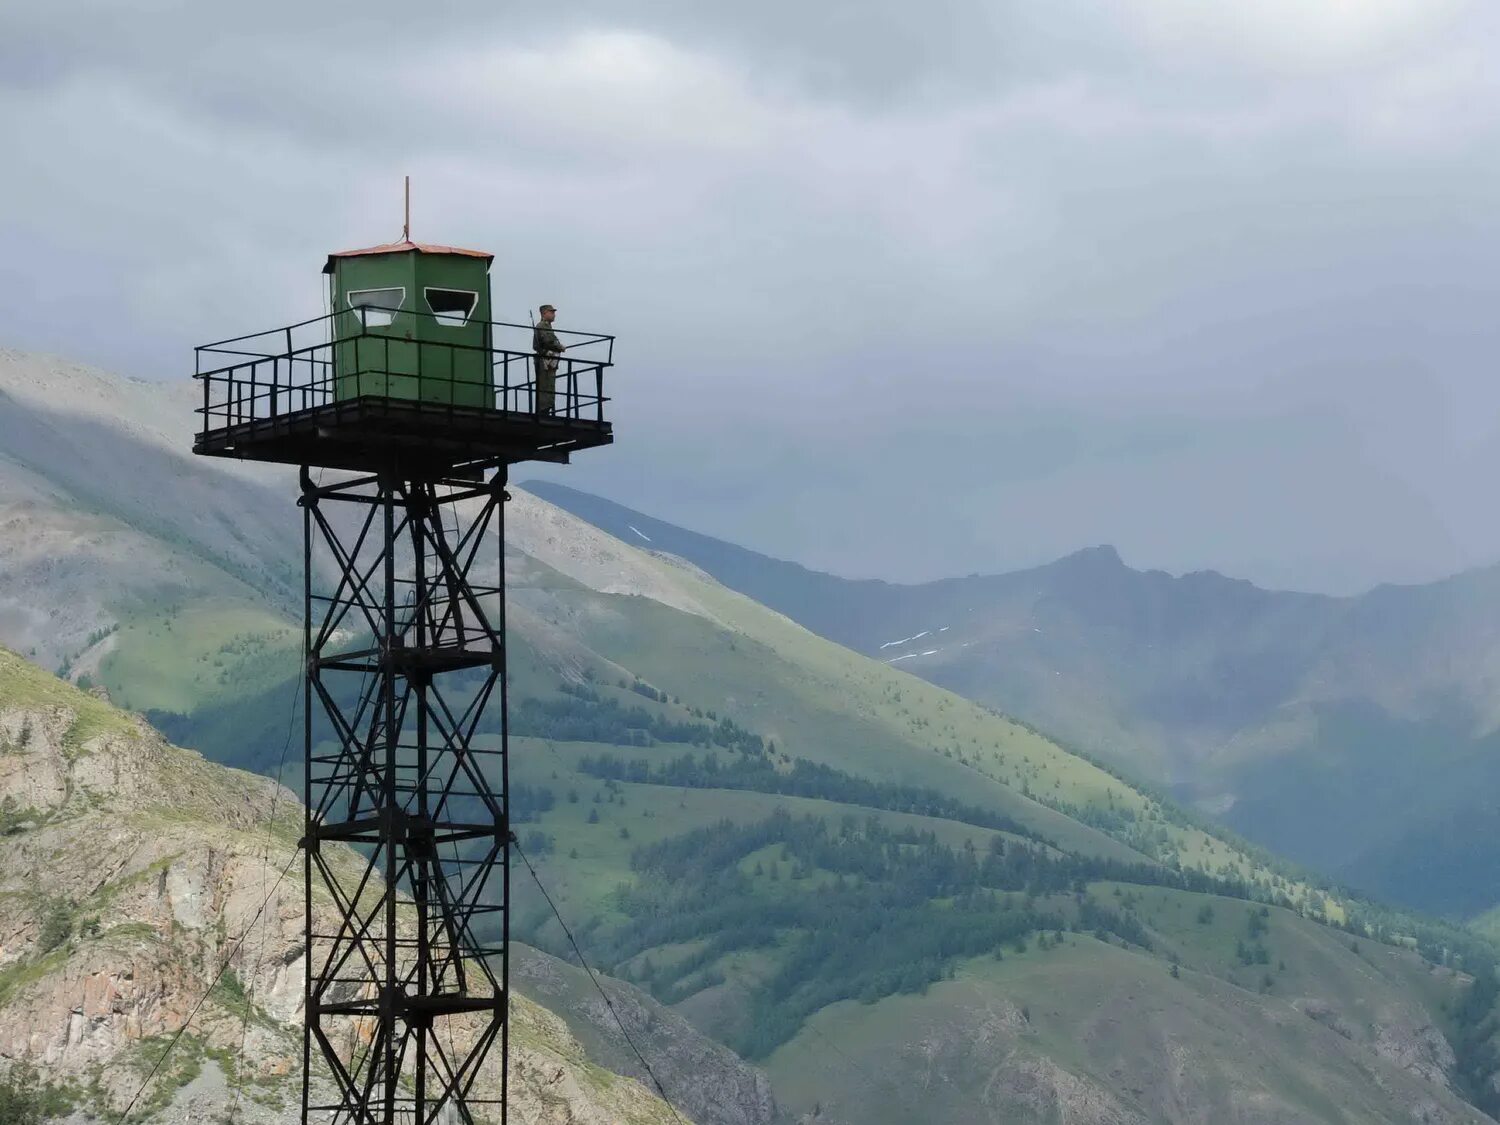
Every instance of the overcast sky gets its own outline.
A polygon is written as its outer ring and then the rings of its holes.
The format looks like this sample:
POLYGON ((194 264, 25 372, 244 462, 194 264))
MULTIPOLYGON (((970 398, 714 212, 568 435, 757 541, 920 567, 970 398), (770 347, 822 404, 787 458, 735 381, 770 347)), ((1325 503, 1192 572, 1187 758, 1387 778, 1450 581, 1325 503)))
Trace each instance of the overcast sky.
POLYGON ((1108 541, 1134 566, 1221 570, 1269 585, 1342 592, 1500 561, 1500 7, 1491 0, 1056 0, 1017 2, 586 0, 565 5, 455 4, 244 4, 56 1, 0 9, 0 345, 53 352, 146 378, 182 378, 195 343, 322 313, 321 259, 330 250, 398 237, 401 174, 414 176, 414 236, 494 251, 495 316, 515 320, 544 299, 560 306, 559 326, 617 333, 617 444, 551 476, 686 525, 839 573, 911 579, 1014 568, 1108 541))

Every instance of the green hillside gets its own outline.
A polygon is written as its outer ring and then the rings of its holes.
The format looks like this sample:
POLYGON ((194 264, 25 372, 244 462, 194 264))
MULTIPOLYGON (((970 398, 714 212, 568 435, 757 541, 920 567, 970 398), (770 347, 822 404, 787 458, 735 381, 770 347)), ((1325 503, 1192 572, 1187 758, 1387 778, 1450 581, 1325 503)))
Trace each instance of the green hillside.
POLYGON ((1412 1117, 1386 1083, 1408 1087, 1407 1097, 1420 1098, 1423 1081, 1410 1073, 1393 1079, 1368 1061, 1371 1054, 1350 1016, 1382 982, 1372 981, 1350 992, 1342 1002, 1320 1000, 1299 1010, 1269 989, 1263 993, 1183 965, 1174 977, 1157 959, 1083 935, 1065 934, 1060 943, 960 962, 950 977, 921 994, 892 997, 868 1006, 845 1002, 821 1011, 769 1061, 769 1071, 783 1100, 792 1108, 823 1113, 837 1120, 881 1122, 936 1120, 953 1123, 1070 1120, 1068 1105, 1085 1104, 1092 1120, 1140 1123, 1182 1119, 1186 1107, 1210 1121, 1406 1122, 1412 1117))
MULTIPOLYGON (((1142 1092, 1119 1103, 1142 1120, 1178 1119, 1150 1056, 1102 1062, 1064 1045, 1094 999, 1128 979, 1141 1005, 1194 1012, 1161 1028, 1162 1042, 1203 1054, 1202 1073, 1238 1074, 1232 1038, 1259 1028, 1242 1011, 1285 1031, 1262 1045, 1270 1064, 1252 1080, 1202 1082, 1174 1096, 1197 1112, 1235 1111, 1266 1103, 1298 1120, 1327 1120, 1328 1104, 1380 1105, 1372 1120, 1399 1120, 1421 1097, 1437 1097, 1449 1120, 1481 1120, 1458 1100, 1471 1086, 1452 1047, 1473 1033, 1447 1018, 1469 988, 1464 970, 1487 967, 1492 952, 1482 940, 1358 901, 1219 833, 1021 724, 825 640, 686 569, 610 545, 657 584, 658 597, 602 592, 567 574, 567 551, 546 560, 517 551, 511 562, 514 816, 520 841, 593 961, 655 997, 746 1058, 765 1061, 783 1103, 841 1121, 911 1121, 898 1099, 878 1112, 846 1091, 863 1066, 911 1084, 919 1067, 905 1023, 912 1007, 949 1009, 950 979, 975 982, 948 1019, 957 1039, 969 1038, 972 998, 1014 1006, 1011 965, 1060 964, 1077 984, 1076 1001, 1024 1044, 1046 1098, 1072 1108, 1112 1094, 1115 1070, 1133 1073, 1142 1092), (1387 1093, 1362 1103, 1344 1094, 1374 1081, 1387 1093)), ((264 735, 246 729, 244 708, 210 691, 197 709, 162 720, 190 743, 218 742, 232 726, 252 745, 285 729, 287 693, 274 686, 263 692, 264 735)), ((516 929, 524 939, 561 954, 567 950, 548 906, 522 878, 516 929)), ((978 1078, 963 1067, 949 1082, 956 1122, 978 1078)), ((1020 1091, 984 1110, 1006 1117, 1033 1095, 1020 1091)), ((516 542, 531 546, 521 517, 516 542)))
POLYGON ((1500 901, 1500 825, 1484 794, 1500 785, 1496 732, 1500 724, 1500 568, 1481 569, 1423 586, 1384 586, 1357 597, 1338 598, 1267 590, 1211 572, 1178 575, 1130 569, 1112 548, 1092 548, 1032 570, 908 585, 838 578, 755 553, 554 483, 537 484, 538 493, 604 530, 673 554, 822 635, 1019 718, 1159 786, 1275 852, 1383 897, 1451 918, 1472 917, 1500 901))

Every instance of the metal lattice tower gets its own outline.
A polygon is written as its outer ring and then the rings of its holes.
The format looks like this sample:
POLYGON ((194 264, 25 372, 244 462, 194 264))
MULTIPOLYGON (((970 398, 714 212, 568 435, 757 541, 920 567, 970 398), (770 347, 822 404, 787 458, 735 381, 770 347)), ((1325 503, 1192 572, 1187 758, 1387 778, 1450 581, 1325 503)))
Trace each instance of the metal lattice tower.
POLYGON ((320 1049, 336 1083, 337 1099, 308 1107, 350 1121, 432 1121, 432 1109, 452 1101, 474 1112, 503 1103, 503 1092, 485 1099, 474 1092, 478 1069, 497 1033, 504 1040, 505 931, 508 913, 505 723, 497 746, 483 743, 492 700, 504 701, 504 615, 499 578, 480 583, 473 575, 481 548, 502 538, 486 534, 503 520, 503 481, 479 485, 375 476, 319 487, 304 473, 302 499, 308 567, 307 715, 320 708, 334 737, 306 760, 308 915, 315 886, 341 905, 336 930, 308 932, 319 959, 308 976, 307 1052, 320 1049), (342 868, 326 861, 322 850, 330 841, 363 846, 364 864, 342 868), (342 532, 324 511, 339 502, 356 506, 362 515, 342 532), (351 630, 368 642, 353 648, 339 643, 351 630), (479 507, 463 525, 458 513, 468 501, 479 507), (500 928, 480 925, 498 915, 500 928))
POLYGON ((304 779, 306 955, 303 1121, 344 1125, 440 1125, 505 1121, 510 904, 507 699, 503 543, 508 465, 529 460, 566 461, 571 453, 612 441, 601 382, 612 359, 612 337, 571 334, 553 394, 538 395, 529 328, 488 321, 488 256, 406 242, 330 258, 335 312, 316 321, 198 348, 203 423, 194 452, 299 466, 305 581, 304 779), (430 309, 408 308, 408 292, 425 293, 430 309))

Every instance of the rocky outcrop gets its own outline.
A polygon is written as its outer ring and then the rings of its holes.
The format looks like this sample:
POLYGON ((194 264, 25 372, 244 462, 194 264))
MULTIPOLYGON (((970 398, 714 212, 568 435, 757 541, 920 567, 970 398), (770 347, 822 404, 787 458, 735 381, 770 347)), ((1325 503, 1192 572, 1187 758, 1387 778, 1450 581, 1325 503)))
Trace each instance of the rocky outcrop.
POLYGON ((516 986, 554 1012, 585 1040, 590 1054, 616 1071, 650 1084, 651 1076, 644 1070, 631 1047, 632 1042, 651 1060, 652 1071, 673 1103, 703 1125, 772 1125, 783 1120, 765 1074, 635 987, 616 979, 598 978, 609 1001, 608 1007, 583 970, 533 949, 518 945, 512 951, 512 978, 516 986))
MULTIPOLYGON (((113 1118, 130 1100, 171 1036, 192 1016, 186 1032, 138 1103, 131 1119, 175 1123, 215 1119, 233 1102, 244 1125, 294 1121, 300 1086, 303 962, 300 864, 291 863, 302 813, 293 795, 263 777, 225 769, 165 743, 150 727, 0 651, 0 1010, 0 1067, 21 1062, 76 1093, 78 1121, 113 1118), (227 971, 194 1012, 227 957, 227 971)), ((596 1066, 561 1019, 518 995, 512 1001, 511 1120, 540 1125, 648 1125, 673 1120, 668 1107, 639 1083, 596 1066)), ((480 1081, 498 1080, 498 1061, 480 1081)))
POLYGON ((1439 1029, 1428 1022, 1417 1012, 1405 1010, 1385 1010, 1364 1018, 1347 1016, 1326 998, 1304 998, 1293 1002, 1293 1007, 1347 1040, 1365 1045, 1378 1057, 1428 1082, 1447 1088, 1456 1065, 1453 1048, 1439 1029))

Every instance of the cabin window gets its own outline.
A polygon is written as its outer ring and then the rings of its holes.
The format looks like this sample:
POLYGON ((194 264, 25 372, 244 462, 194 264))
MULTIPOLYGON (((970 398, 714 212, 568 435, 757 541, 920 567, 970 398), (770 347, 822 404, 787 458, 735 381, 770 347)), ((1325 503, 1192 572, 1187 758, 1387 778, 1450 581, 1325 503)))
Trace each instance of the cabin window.
POLYGON ((387 288, 350 291, 347 296, 348 303, 367 327, 380 327, 389 326, 404 303, 405 293, 404 287, 387 288))
POLYGON ((467 323, 477 304, 478 292, 441 288, 428 287, 423 291, 428 307, 440 325, 461 326, 467 323))

